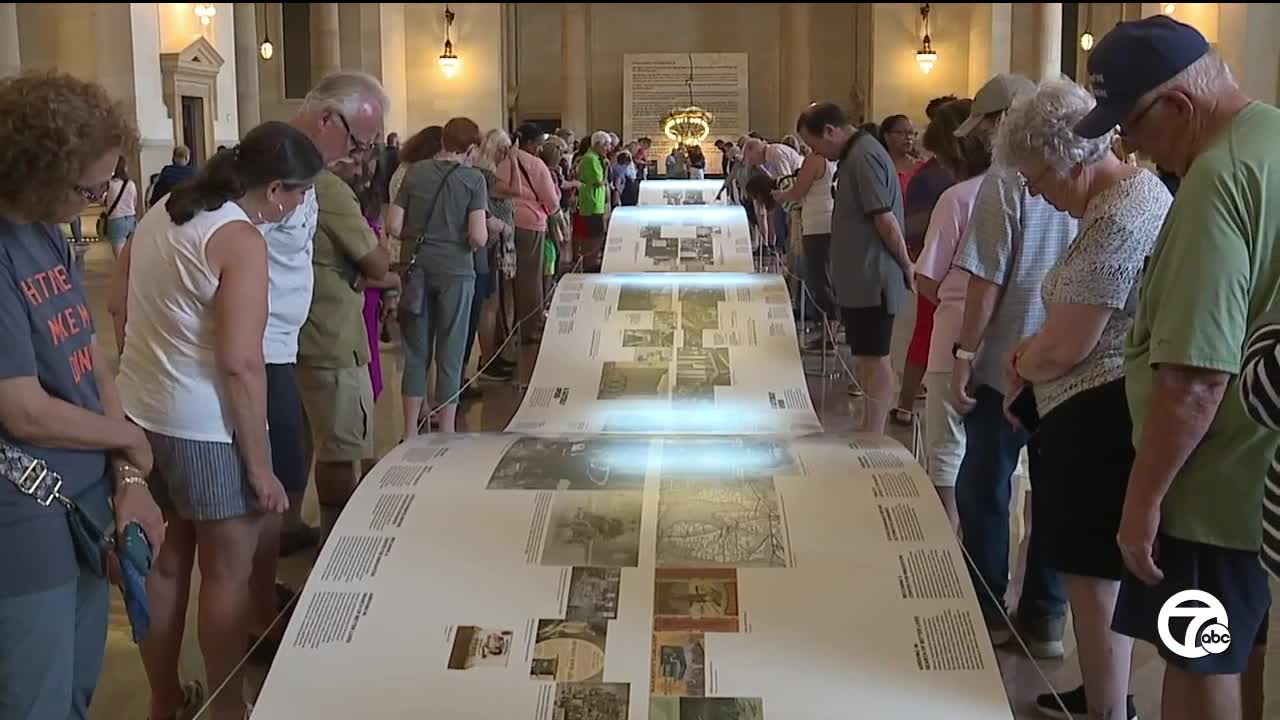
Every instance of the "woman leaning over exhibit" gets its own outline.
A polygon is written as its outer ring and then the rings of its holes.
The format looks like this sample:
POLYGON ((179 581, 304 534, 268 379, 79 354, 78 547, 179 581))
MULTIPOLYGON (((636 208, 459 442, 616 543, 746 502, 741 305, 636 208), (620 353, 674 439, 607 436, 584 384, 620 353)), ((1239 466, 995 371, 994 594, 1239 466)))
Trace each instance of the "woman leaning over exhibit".
MULTIPOLYGON (((1171 203, 1170 193, 1153 173, 1126 164, 1111 152, 1111 134, 1090 140, 1076 135, 1073 127, 1095 106, 1094 97, 1068 79, 1043 82, 1036 94, 1013 104, 1000 128, 996 140, 996 161, 1023 174, 1030 194, 1042 196, 1054 207, 1081 219, 1079 235, 1045 278, 1041 289, 1048 317, 1039 332, 1024 341, 1011 353, 1008 404, 1014 403, 1029 384, 1040 418, 1038 431, 1044 471, 1034 490, 1054 512, 1037 520, 1036 533, 1049 532, 1050 566, 1062 573, 1074 621, 1089 717, 1128 717, 1126 703, 1133 640, 1110 629, 1124 566, 1116 538, 1134 453, 1124 378, 1125 336, 1133 323, 1138 279, 1171 203)), ((1027 411, 1009 412, 1014 423, 1027 423, 1027 411)))
POLYGON ((86 294, 58 225, 80 215, 90 203, 102 203, 120 155, 134 153, 138 139, 123 107, 112 101, 101 87, 66 75, 32 75, 0 80, 0 331, 5 346, 0 355, 0 598, 0 718, 85 718, 101 669, 106 639, 110 594, 103 564, 104 539, 138 522, 154 552, 165 540, 165 526, 145 480, 152 463, 152 451, 142 430, 125 419, 108 363, 99 348, 86 294), (53 495, 70 499, 72 509, 53 495))

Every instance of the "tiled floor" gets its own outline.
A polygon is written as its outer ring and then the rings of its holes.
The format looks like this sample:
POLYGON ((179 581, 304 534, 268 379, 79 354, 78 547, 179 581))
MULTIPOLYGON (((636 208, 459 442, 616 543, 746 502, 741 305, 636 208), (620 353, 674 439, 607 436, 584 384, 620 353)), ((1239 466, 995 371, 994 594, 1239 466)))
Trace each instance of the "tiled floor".
MULTIPOLYGON (((113 608, 104 670, 93 706, 93 720, 144 720, 147 710, 147 685, 136 648, 130 639, 128 623, 118 599, 113 608)), ((997 654, 1012 706, 1018 719, 1038 717, 1032 706, 1036 695, 1047 690, 1048 681, 1065 690, 1078 684, 1079 672, 1073 655, 1074 644, 1068 636, 1068 657, 1062 661, 1033 663, 1023 654, 1001 649, 997 654)), ((829 359, 825 374, 819 357, 806 356, 811 394, 827 432, 838 433, 851 429, 860 404, 846 395, 847 377, 825 378, 839 371, 838 363, 829 359)), ((459 430, 473 432, 502 430, 518 404, 518 392, 510 385, 482 385, 483 399, 464 404, 459 430)), ((383 352, 384 392, 377 405, 377 443, 380 453, 393 447, 401 431, 398 388, 401 365, 397 352, 383 352)), ((105 305, 111 253, 100 243, 89 252, 86 276, 94 314, 99 326, 99 340, 107 347, 109 357, 116 356, 105 305)), ((1163 666, 1150 647, 1141 646, 1135 658, 1133 680, 1140 716, 1152 720, 1159 717, 1159 689, 1163 666)), ((300 587, 315 555, 306 553, 283 561, 281 573, 286 580, 300 587)), ((194 632, 189 632, 181 663, 183 677, 202 678, 203 672, 194 632)), ((249 666, 248 685, 254 690, 263 678, 263 669, 249 666)), ((309 497, 303 514, 313 525, 318 520, 313 497, 309 497)), ((911 431, 896 427, 893 434, 911 448, 911 431)), ((912 317, 902 317, 899 324, 907 328, 894 334, 899 337, 908 335, 912 317)), ((195 628, 193 614, 187 627, 195 628)))

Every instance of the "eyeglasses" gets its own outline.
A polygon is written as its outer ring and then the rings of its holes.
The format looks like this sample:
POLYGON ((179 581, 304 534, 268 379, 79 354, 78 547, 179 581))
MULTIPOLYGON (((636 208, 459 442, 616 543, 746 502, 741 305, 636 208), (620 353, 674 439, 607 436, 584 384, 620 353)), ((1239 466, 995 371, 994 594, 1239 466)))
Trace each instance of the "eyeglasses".
POLYGON ((1029 178, 1022 174, 1024 187, 1030 192, 1037 194, 1043 194, 1039 187, 1040 182, 1047 176, 1051 169, 1047 164, 1044 169, 1033 178, 1029 178))
POLYGON ((1138 112, 1134 113, 1131 119, 1121 123, 1117 128, 1119 136, 1123 138, 1130 137, 1133 131, 1137 129, 1148 113, 1163 99, 1164 95, 1157 95, 1138 112))
POLYGON ((89 203, 99 203, 105 200, 110 188, 110 181, 106 181, 95 187, 88 188, 75 183, 71 188, 78 193, 89 203))
POLYGON ((372 143, 368 143, 360 140, 355 136, 349 122, 341 112, 334 112, 342 123, 346 132, 351 145, 351 155, 360 155, 365 153, 372 148, 372 143))

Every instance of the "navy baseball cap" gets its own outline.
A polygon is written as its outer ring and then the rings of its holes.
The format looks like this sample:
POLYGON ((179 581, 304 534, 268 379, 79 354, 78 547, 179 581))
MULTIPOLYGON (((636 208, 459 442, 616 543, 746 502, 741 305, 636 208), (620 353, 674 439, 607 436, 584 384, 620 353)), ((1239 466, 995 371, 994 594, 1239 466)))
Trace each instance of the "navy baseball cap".
POLYGON ((1164 15, 1157 15, 1135 21, 1121 22, 1097 43, 1088 60, 1089 86, 1097 102, 1096 107, 1076 124, 1075 133, 1087 138, 1101 137, 1119 124, 1132 112, 1137 101, 1144 95, 1175 76, 1207 53, 1210 47, 1203 35, 1194 28, 1164 15))

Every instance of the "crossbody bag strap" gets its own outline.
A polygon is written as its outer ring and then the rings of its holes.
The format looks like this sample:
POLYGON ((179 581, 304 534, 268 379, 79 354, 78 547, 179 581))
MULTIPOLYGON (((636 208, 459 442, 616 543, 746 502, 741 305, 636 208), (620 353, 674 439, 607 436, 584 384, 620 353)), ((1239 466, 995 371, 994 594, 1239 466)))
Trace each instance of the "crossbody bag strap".
POLYGON ((449 178, 461 165, 457 163, 444 174, 436 191, 432 198, 423 226, 422 232, 417 236, 414 251, 410 261, 410 265, 416 262, 417 256, 426 237, 426 230, 438 204, 439 199, 446 185, 449 178))
POLYGON ((108 218, 110 218, 111 214, 115 211, 122 199, 122 197, 126 189, 128 181, 122 181, 121 188, 114 201, 104 215, 108 218))

